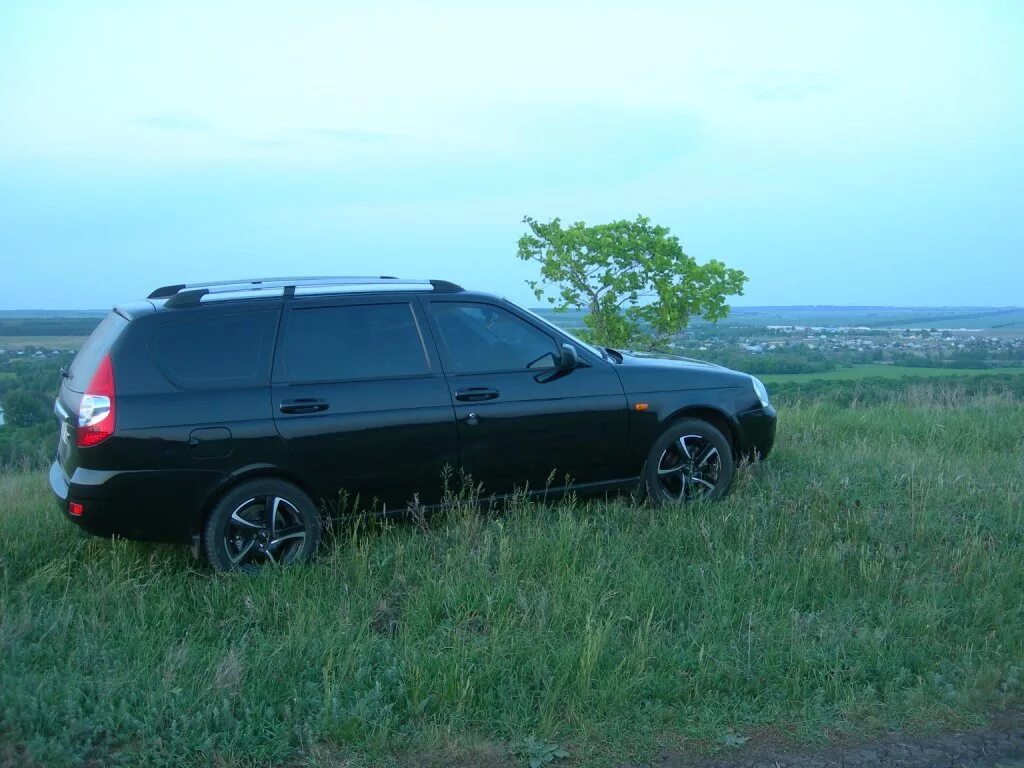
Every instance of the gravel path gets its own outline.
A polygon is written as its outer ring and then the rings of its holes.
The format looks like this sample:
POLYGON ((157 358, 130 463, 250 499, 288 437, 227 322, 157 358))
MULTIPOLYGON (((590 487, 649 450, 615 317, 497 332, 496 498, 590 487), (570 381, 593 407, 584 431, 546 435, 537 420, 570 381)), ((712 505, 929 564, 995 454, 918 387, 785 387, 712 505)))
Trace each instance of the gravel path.
POLYGON ((815 752, 771 752, 760 749, 731 761, 719 758, 696 762, 681 755, 664 753, 647 765, 622 766, 622 768, 997 768, 1024 768, 1024 722, 1016 722, 989 730, 948 735, 935 738, 910 739, 894 736, 864 744, 832 748, 815 752))

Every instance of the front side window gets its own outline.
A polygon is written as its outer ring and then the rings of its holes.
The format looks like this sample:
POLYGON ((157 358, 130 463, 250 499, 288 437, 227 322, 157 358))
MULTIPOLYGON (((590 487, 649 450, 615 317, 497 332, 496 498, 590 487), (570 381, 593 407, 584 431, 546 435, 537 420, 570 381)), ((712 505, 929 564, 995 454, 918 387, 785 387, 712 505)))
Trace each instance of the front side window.
POLYGON ((283 342, 283 365, 285 376, 291 382, 333 381, 414 376, 427 374, 431 371, 418 324, 410 303, 386 303, 388 304, 322 307, 292 310, 288 319, 283 342))
POLYGON ((553 338, 507 310, 487 304, 448 302, 434 302, 431 306, 432 315, 446 369, 453 373, 481 373, 503 371, 550 369, 556 365, 558 352, 553 338))

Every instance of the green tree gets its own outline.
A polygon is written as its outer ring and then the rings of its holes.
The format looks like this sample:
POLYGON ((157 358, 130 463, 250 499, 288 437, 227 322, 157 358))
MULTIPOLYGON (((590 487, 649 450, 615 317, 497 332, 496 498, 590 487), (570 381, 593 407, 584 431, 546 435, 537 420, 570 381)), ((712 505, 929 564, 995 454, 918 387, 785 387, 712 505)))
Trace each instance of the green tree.
POLYGON ((5 393, 0 401, 0 406, 3 410, 5 422, 13 427, 28 427, 46 422, 49 417, 49 413, 45 401, 37 394, 18 389, 5 393))
POLYGON ((713 322, 727 315, 726 296, 740 295, 747 279, 742 271, 731 269, 715 259, 701 265, 683 251, 678 240, 667 228, 651 224, 649 219, 639 215, 634 221, 622 220, 592 227, 580 221, 563 228, 558 217, 545 224, 527 216, 523 221, 530 230, 519 239, 517 257, 540 264, 541 280, 527 281, 540 301, 551 288, 555 294, 546 298, 557 310, 586 309, 584 337, 606 346, 649 349, 659 348, 687 326, 691 317, 698 316, 713 322))

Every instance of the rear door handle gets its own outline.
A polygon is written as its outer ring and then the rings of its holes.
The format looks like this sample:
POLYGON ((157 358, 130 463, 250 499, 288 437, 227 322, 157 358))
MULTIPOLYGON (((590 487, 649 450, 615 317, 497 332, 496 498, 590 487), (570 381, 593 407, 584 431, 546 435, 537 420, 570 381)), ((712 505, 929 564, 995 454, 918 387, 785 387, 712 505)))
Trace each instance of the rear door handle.
POLYGON ((325 411, 329 408, 329 404, 324 400, 312 398, 302 398, 293 400, 283 401, 279 407, 280 412, 286 414, 305 414, 316 413, 325 411))
POLYGON ((472 387, 457 390, 455 395, 457 400, 465 402, 474 402, 490 400, 498 398, 500 394, 498 390, 485 387, 472 387))

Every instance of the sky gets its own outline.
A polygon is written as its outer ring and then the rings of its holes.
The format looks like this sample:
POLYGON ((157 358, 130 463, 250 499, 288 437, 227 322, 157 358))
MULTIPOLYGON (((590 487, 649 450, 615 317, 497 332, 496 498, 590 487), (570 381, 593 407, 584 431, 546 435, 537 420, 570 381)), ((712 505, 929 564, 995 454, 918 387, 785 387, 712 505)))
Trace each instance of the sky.
POLYGON ((0 308, 100 308, 142 297, 158 285, 228 278, 304 274, 384 274, 445 279, 535 305, 526 283, 536 269, 514 257, 524 216, 595 224, 642 214, 671 229, 698 263, 714 258, 745 271, 750 282, 733 304, 1024 305, 1024 4, 1016 0, 799 2, 346 2, 0 0, 0 308))

